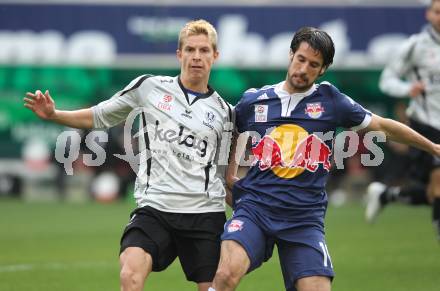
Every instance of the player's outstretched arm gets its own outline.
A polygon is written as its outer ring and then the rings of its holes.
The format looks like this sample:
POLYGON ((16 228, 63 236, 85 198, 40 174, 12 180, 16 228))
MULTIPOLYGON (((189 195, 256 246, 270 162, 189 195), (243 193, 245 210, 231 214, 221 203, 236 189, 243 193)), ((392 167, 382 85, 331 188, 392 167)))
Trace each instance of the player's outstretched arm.
POLYGON ((373 114, 372 119, 369 125, 366 129, 369 131, 380 131, 384 132, 387 137, 394 141, 401 143, 410 145, 430 153, 433 155, 440 156, 440 144, 436 144, 432 142, 409 127, 404 124, 394 120, 386 118, 381 117, 377 115, 373 114))
POLYGON ((39 89, 34 93, 27 92, 24 101, 24 106, 29 109, 33 111, 39 118, 50 121, 70 127, 77 128, 84 128, 88 129, 93 128, 93 111, 89 108, 71 111, 56 110, 55 103, 50 94, 48 90, 43 94, 39 89))

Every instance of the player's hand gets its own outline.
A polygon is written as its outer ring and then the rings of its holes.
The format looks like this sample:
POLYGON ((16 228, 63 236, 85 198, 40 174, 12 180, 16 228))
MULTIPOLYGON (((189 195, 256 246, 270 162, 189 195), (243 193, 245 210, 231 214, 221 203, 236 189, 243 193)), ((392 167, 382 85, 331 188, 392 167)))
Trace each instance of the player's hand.
POLYGON ((39 89, 34 93, 27 92, 24 101, 24 107, 28 108, 34 112, 37 116, 45 120, 53 119, 56 114, 55 108, 55 104, 53 100, 50 95, 48 90, 43 94, 39 89))
POLYGON ((433 152, 432 154, 438 157, 440 157, 440 144, 434 144, 433 152))
POLYGON ((413 83, 410 89, 409 95, 411 96, 409 97, 415 98, 421 95, 422 95, 425 90, 425 85, 424 83, 420 81, 417 81, 413 83))

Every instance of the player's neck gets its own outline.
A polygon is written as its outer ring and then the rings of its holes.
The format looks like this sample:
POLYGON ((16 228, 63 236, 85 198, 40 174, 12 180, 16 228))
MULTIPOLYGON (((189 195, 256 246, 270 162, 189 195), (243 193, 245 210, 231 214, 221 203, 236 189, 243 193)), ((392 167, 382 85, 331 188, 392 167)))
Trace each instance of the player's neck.
POLYGON ((187 89, 196 92, 200 93, 204 93, 208 92, 208 80, 191 80, 182 76, 180 78, 182 85, 187 89))

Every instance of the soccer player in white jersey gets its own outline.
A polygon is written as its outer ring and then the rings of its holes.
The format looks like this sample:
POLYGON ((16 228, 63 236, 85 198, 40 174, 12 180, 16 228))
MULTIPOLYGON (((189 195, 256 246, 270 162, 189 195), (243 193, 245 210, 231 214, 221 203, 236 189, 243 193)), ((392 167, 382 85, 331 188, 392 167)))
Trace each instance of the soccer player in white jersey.
MULTIPOLYGON (((410 126, 414 129, 435 142, 440 143, 440 0, 432 0, 426 11, 426 18, 429 23, 420 33, 411 36, 405 43, 400 46, 400 50, 382 72, 379 85, 382 91, 394 97, 411 97, 407 111, 410 126)), ((384 184, 377 182, 372 183, 368 188, 368 202, 365 215, 368 222, 372 222, 385 205, 391 202, 400 201, 413 205, 422 204, 431 204, 433 208, 432 217, 439 241, 440 239, 440 159, 415 148, 411 148, 409 154, 410 162, 407 183, 401 187, 388 187, 384 184)))
POLYGON ((121 239, 120 271, 121 291, 142 290, 146 279, 151 272, 165 270, 178 256, 187 280, 197 283, 198 290, 207 290, 214 276, 220 254, 220 238, 225 220, 225 198, 226 194, 216 160, 228 146, 222 146, 221 137, 231 130, 231 111, 229 106, 208 84, 211 68, 218 57, 216 29, 204 19, 187 23, 180 32, 177 54, 181 67, 180 75, 175 77, 143 75, 137 78, 110 99, 90 108, 72 111, 57 110, 49 92, 27 93, 24 99, 26 106, 42 119, 77 128, 107 128, 124 121, 134 109, 142 109, 140 121, 140 141, 142 153, 135 189, 137 207, 132 214, 121 239))

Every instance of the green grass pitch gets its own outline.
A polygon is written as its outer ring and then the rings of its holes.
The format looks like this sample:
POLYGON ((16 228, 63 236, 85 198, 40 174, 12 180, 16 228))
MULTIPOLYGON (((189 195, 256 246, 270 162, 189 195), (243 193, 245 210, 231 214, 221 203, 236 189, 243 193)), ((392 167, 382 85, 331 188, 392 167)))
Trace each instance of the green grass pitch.
MULTIPOLYGON (((119 271, 118 258, 119 238, 133 205, 126 203, 119 203, 106 205, 95 204, 29 203, 0 199, 0 291, 32 291, 36 290, 55 291, 98 291, 119 290, 119 271)), ((429 291, 440 290, 440 244, 436 241, 430 221, 430 207, 420 207, 390 206, 381 216, 375 225, 366 225, 363 220, 363 208, 359 205, 353 204, 337 208, 329 208, 326 220, 327 241, 336 273, 333 290, 338 291, 429 291)), ((260 291, 284 290, 277 255, 242 280, 238 290, 260 291)), ((195 290, 194 284, 186 282, 178 262, 162 273, 153 273, 147 282, 145 290, 175 291, 195 290)))

